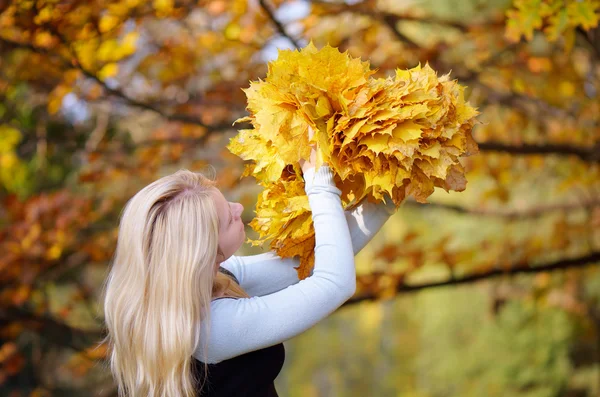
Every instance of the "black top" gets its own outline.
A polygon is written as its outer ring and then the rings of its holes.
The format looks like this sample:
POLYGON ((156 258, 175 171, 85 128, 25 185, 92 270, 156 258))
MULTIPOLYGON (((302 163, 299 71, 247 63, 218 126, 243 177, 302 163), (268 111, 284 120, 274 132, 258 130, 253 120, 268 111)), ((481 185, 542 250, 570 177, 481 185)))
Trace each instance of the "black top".
MULTIPOLYGON (((203 387, 202 392, 199 396, 206 397, 278 397, 274 384, 274 380, 278 375, 283 365, 285 357, 285 351, 283 342, 269 347, 247 353, 213 364, 208 364, 208 378, 203 387)), ((200 381, 199 386, 204 379, 204 363, 194 358, 192 362, 192 370, 200 381)), ((219 271, 231 277, 238 282, 234 275, 220 266, 219 271)), ((236 299, 224 297, 216 299, 236 299)))

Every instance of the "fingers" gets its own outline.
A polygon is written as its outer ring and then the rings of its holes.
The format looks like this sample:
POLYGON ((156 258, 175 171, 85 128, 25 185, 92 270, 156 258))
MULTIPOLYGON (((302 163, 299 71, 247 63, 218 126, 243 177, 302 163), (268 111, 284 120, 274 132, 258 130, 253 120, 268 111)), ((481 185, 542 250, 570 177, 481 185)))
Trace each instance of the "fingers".
POLYGON ((309 124, 308 129, 308 135, 309 143, 311 147, 311 152, 308 161, 303 160, 302 158, 299 162, 299 164, 303 172, 306 172, 307 169, 315 167, 317 154, 316 153, 316 149, 317 145, 315 141, 315 143, 310 143, 310 141, 314 135, 314 130, 309 124))
POLYGON ((308 127, 308 135, 310 141, 314 135, 314 131, 310 125, 308 127))

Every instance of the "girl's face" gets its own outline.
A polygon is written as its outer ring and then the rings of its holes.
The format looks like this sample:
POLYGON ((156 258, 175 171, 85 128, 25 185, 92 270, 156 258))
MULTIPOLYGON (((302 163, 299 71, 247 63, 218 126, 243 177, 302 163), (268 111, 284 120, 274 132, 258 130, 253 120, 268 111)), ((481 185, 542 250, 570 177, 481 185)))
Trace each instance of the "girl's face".
POLYGON ((245 228, 241 218, 244 207, 239 203, 228 202, 218 189, 212 189, 212 196, 216 206, 219 219, 219 246, 224 256, 217 255, 218 261, 216 265, 217 270, 219 264, 227 259, 239 249, 243 243, 246 237, 245 228))

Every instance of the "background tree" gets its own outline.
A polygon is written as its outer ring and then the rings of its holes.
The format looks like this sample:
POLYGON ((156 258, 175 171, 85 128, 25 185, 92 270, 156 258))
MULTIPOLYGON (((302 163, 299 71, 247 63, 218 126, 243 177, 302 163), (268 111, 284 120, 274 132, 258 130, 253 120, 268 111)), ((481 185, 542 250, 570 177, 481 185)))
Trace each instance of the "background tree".
POLYGON ((99 1, 18 0, 0 3, 0 316, 0 391, 16 395, 110 395, 116 393, 102 362, 105 350, 96 343, 104 335, 99 294, 116 241, 118 216, 126 200, 150 181, 182 167, 197 170, 210 163, 218 169, 220 184, 229 198, 245 204, 245 222, 250 222, 258 188, 251 178, 239 179, 244 164, 224 148, 236 131, 231 122, 245 115, 246 98, 241 89, 266 74, 266 62, 277 56, 276 47, 301 48, 311 39, 318 47, 328 43, 372 63, 381 77, 425 62, 469 87, 469 101, 480 109, 484 123, 473 131, 482 153, 464 160, 469 183, 465 193, 435 192, 429 204, 407 203, 358 257, 359 287, 352 306, 288 344, 288 359, 277 388, 287 395, 526 396, 590 396, 600 394, 600 276, 596 266, 600 261, 600 141, 598 92, 600 72, 599 2, 593 0, 437 1, 274 1, 210 0, 99 1), (326 358, 309 351, 332 351, 326 358))

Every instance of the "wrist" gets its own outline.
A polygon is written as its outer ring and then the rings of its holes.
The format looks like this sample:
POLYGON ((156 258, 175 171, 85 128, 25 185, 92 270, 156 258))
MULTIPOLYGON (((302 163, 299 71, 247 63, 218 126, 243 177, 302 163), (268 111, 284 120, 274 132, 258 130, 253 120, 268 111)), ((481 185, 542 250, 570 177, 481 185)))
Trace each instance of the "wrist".
POLYGON ((305 191, 309 191, 312 187, 317 185, 322 186, 331 186, 335 187, 334 177, 333 173, 331 169, 328 165, 324 164, 318 168, 318 170, 314 167, 309 168, 303 173, 303 177, 305 184, 305 191))

